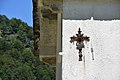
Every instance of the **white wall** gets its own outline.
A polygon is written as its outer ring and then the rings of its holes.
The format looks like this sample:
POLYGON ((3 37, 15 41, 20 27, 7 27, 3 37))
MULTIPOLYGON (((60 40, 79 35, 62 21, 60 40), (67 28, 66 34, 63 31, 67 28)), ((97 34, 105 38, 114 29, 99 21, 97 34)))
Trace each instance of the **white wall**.
POLYGON ((120 80, 120 22, 119 20, 107 21, 101 21, 87 20, 83 21, 79 20, 63 20, 63 43, 62 68, 62 80, 120 80), (83 33, 88 36, 90 37, 90 42, 86 43, 88 44, 85 43, 85 48, 83 51, 83 55, 85 55, 85 63, 83 59, 83 61, 78 61, 78 50, 76 50, 76 45, 75 43, 73 44, 70 43, 70 37, 76 34, 78 30, 79 26, 81 28, 82 32, 83 33), (92 60, 91 45, 92 44, 94 56, 95 60, 92 60))

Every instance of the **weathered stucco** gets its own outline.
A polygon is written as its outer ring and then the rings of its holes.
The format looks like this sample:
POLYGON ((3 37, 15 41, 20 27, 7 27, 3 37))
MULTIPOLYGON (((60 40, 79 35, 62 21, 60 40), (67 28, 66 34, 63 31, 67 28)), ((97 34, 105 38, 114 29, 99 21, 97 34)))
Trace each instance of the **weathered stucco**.
POLYGON ((62 0, 46 0, 48 1, 44 0, 33 0, 33 15, 34 21, 33 19, 34 23, 33 21, 34 25, 33 24, 34 28, 34 32, 35 36, 36 37, 37 34, 39 34, 39 38, 38 39, 39 41, 36 41, 37 40, 36 38, 35 39, 35 42, 38 42, 34 44, 36 44, 35 46, 35 50, 36 48, 36 45, 37 45, 38 48, 37 49, 40 49, 36 51, 39 51, 35 54, 46 55, 56 55, 57 34, 58 20, 57 21, 58 13, 62 12, 61 11, 60 6, 62 4, 62 0), (38 32, 40 33, 36 33, 38 32))
POLYGON ((58 55, 60 54, 56 54, 60 52, 58 51, 61 51, 61 41, 62 35, 61 37, 62 30, 61 32, 62 28, 61 29, 62 25, 62 0, 33 0, 33 19, 34 41, 34 54, 39 56, 40 58, 40 60, 44 61, 44 62, 49 64, 50 65, 54 67, 58 67, 56 69, 56 80, 61 80, 62 76, 61 78, 61 56, 58 55))

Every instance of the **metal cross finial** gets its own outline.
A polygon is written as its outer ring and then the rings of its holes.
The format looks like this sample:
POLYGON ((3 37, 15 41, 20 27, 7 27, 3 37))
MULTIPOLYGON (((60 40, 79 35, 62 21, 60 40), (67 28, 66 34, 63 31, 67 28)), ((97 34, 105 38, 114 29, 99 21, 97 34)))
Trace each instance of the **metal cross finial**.
POLYGON ((83 36, 85 34, 81 34, 81 32, 82 32, 80 28, 79 27, 78 34, 75 35, 77 36, 70 37, 71 40, 70 41, 71 43, 75 41, 77 42, 76 45, 77 46, 76 49, 80 51, 78 52, 79 54, 79 61, 82 61, 82 48, 84 48, 84 43, 82 42, 87 41, 91 40, 89 38, 91 37, 83 36))

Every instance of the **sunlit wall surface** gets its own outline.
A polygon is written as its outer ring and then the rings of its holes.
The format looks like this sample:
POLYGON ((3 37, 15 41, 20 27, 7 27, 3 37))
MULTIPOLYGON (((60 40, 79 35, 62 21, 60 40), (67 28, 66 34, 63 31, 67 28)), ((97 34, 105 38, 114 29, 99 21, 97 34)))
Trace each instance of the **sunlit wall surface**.
POLYGON ((79 20, 63 20, 63 43, 62 68, 62 80, 120 80, 120 42, 120 20, 106 21, 87 20, 83 21, 79 20), (82 52, 84 59, 83 57, 83 61, 77 61, 79 60, 78 51, 76 48, 76 43, 70 43, 70 37, 76 34, 78 30, 78 28, 81 28, 82 33, 90 37, 90 41, 86 43, 85 41, 85 47, 82 52), (93 56, 92 58, 92 56, 91 48, 93 48, 93 56), (91 59, 93 58, 94 56, 94 60, 91 59))

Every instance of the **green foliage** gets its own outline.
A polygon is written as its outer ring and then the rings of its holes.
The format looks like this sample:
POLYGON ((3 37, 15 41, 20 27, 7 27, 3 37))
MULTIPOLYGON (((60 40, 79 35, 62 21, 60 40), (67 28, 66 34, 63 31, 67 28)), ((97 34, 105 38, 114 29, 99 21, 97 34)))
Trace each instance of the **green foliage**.
POLYGON ((33 46, 33 39, 32 41, 33 35, 32 35, 33 33, 32 28, 30 27, 25 23, 18 19, 14 18, 13 17, 10 21, 5 15, 0 15, 0 80, 55 80, 55 73, 53 69, 51 67, 40 61, 38 57, 36 57, 32 54, 33 46))

